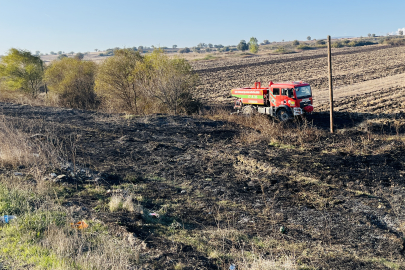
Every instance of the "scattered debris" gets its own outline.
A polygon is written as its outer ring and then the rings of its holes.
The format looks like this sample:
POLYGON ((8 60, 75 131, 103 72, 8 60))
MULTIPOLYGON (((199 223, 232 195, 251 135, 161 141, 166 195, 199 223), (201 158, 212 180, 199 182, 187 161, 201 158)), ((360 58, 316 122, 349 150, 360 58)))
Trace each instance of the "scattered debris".
POLYGON ((231 264, 229 268, 229 270, 235 270, 236 268, 237 267, 233 264, 231 264))
POLYGON ((283 226, 281 226, 279 230, 282 234, 284 234, 286 230, 287 229, 283 226))
POLYGON ((57 177, 57 174, 53 173, 50 174, 51 178, 53 178, 57 177))
POLYGON ((71 227, 76 229, 80 230, 88 228, 89 225, 83 220, 81 221, 80 221, 76 223, 70 223, 71 227))
POLYGON ((186 193, 186 190, 181 190, 181 193, 186 193))
POLYGON ((1 216, 0 219, 3 223, 9 223, 10 220, 17 219, 17 217, 13 215, 3 215, 5 216, 1 216))
POLYGON ((14 175, 17 176, 23 176, 24 174, 20 172, 15 172, 14 175))
POLYGON ((34 153, 33 156, 37 158, 39 158, 40 155, 38 153, 34 153))
POLYGON ((41 134, 35 134, 29 137, 32 139, 36 139, 35 138, 41 139, 45 139, 47 137, 45 135, 41 134))
POLYGON ((155 213, 149 213, 149 216, 156 217, 154 218, 159 218, 159 214, 155 213))
POLYGON ((57 182, 59 182, 65 179, 66 177, 66 175, 62 175, 64 174, 58 176, 52 181, 57 182))

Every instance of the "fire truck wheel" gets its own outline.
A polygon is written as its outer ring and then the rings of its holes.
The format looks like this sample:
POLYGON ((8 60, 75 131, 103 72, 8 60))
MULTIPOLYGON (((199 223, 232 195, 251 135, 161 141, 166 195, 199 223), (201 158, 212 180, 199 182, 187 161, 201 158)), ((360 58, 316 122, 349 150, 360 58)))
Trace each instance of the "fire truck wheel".
POLYGON ((289 114, 286 109, 282 108, 281 109, 277 111, 277 117, 281 122, 285 122, 291 119, 290 115, 289 114))

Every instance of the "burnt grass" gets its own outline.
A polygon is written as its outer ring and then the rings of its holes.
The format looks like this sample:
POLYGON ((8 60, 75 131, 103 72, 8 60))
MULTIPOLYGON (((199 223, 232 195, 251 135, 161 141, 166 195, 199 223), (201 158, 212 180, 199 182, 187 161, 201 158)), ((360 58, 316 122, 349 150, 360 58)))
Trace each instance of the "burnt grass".
POLYGON ((181 263, 184 269, 228 269, 230 264, 241 262, 237 255, 240 250, 261 256, 265 260, 280 260, 286 257, 291 258, 299 269, 400 269, 404 268, 405 196, 403 134, 389 130, 363 129, 361 117, 344 114, 336 114, 337 133, 328 133, 328 114, 317 112, 310 117, 311 126, 293 123, 286 127, 277 123, 272 127, 280 130, 271 138, 263 138, 262 132, 223 120, 217 121, 202 117, 159 115, 132 117, 126 118, 122 115, 111 115, 71 109, 38 107, 0 103, 0 113, 17 128, 29 134, 50 134, 58 140, 57 146, 66 153, 65 158, 83 168, 89 169, 101 177, 97 182, 70 178, 54 185, 63 185, 66 191, 63 204, 74 204, 84 207, 87 216, 100 219, 109 225, 111 232, 121 236, 128 231, 147 244, 142 252, 139 269, 170 269, 181 263), (143 206, 143 213, 132 213, 121 211, 110 213, 107 206, 109 194, 93 194, 82 192, 92 184, 120 192, 133 192, 135 204, 143 206), (297 129, 305 130, 299 138, 290 135, 297 129), (150 218, 149 212, 160 212, 160 219, 150 218), (242 139, 246 134, 260 138, 256 140, 242 139), (237 230, 237 235, 225 234, 218 233, 237 230), (217 257, 211 254, 217 250, 217 257), (286 228, 283 234, 280 227, 286 228))

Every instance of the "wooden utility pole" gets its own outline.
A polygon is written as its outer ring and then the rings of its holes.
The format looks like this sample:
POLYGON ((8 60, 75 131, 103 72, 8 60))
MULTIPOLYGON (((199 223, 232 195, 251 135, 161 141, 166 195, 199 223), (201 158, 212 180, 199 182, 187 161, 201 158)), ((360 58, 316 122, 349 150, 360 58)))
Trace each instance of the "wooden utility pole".
POLYGON ((334 131, 334 130, 333 123, 334 125, 333 118, 333 97, 332 78, 332 71, 331 52, 331 38, 328 34, 328 63, 329 81, 329 88, 330 106, 330 132, 333 133, 334 131))

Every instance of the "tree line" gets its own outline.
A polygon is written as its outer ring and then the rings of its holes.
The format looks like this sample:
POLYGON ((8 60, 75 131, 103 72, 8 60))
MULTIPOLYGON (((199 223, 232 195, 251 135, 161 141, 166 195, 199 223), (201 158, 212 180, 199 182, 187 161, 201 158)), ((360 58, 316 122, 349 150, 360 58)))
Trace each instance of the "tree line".
POLYGON ((155 49, 151 54, 143 55, 132 49, 119 49, 114 51, 114 55, 108 58, 100 64, 90 61, 83 61, 81 57, 68 58, 64 57, 53 61, 49 66, 45 66, 39 56, 32 54, 28 51, 13 48, 0 60, 0 83, 9 91, 23 91, 35 99, 41 91, 49 92, 58 95, 61 106, 84 109, 92 109, 107 108, 117 111, 139 114, 159 112, 186 113, 195 113, 200 107, 200 103, 192 97, 193 91, 198 79, 191 66, 187 61, 181 58, 169 58, 162 49, 155 49))

